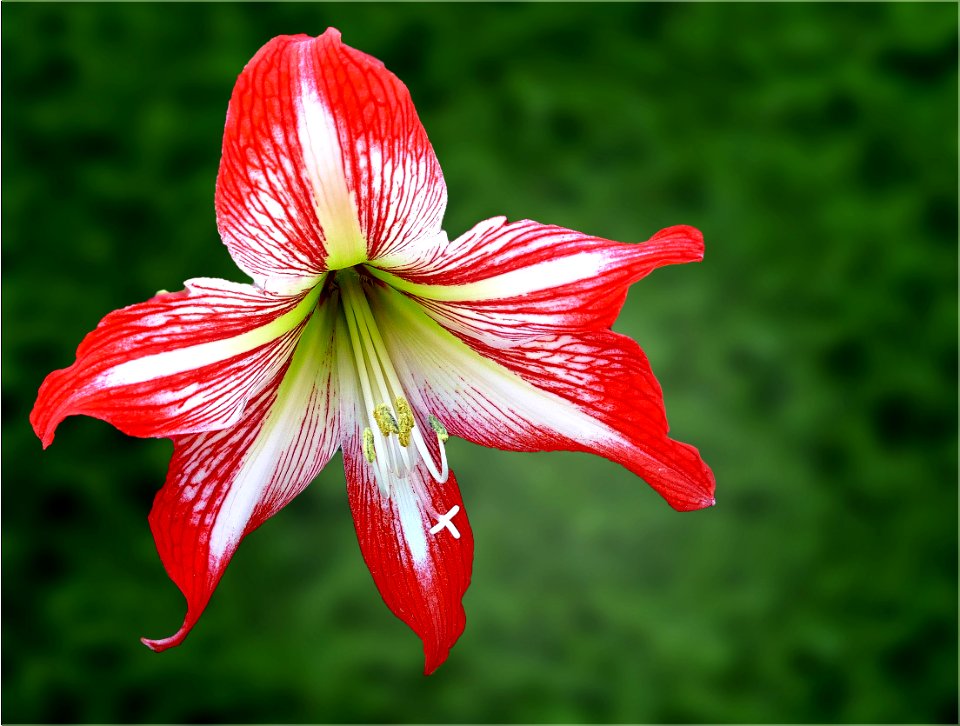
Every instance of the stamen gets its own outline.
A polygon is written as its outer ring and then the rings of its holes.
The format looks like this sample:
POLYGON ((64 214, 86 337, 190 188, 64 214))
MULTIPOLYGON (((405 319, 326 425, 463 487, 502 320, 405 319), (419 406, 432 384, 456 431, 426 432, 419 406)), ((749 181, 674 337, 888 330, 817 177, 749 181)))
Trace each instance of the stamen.
POLYGON ((398 436, 401 446, 406 447, 410 444, 410 434, 415 425, 415 420, 411 409, 408 402, 404 397, 401 396, 396 398, 394 407, 397 412, 398 425, 399 427, 398 436))
POLYGON ((390 434, 399 434, 401 429, 389 408, 385 403, 380 403, 374 409, 372 413, 374 419, 385 438, 388 438, 390 434))
POLYGON ((432 413, 428 418, 428 423, 436 434, 441 443, 446 442, 449 438, 448 432, 444 425, 432 413))
MULTIPOLYGON (((347 324, 350 347, 353 353, 354 361, 361 386, 362 397, 367 410, 371 410, 373 399, 368 373, 359 340, 359 332, 356 322, 351 314, 345 309, 345 317, 347 324)), ((381 495, 385 498, 389 496, 389 482, 383 459, 377 460, 376 455, 373 461, 367 461, 371 464, 376 482, 381 495)), ((365 440, 367 431, 374 435, 374 454, 379 448, 382 455, 386 446, 382 436, 378 437, 368 426, 364 433, 365 440)), ((346 308, 347 301, 346 294, 342 298, 346 308)))
POLYGON ((403 389, 358 276, 355 272, 344 270, 336 275, 342 291, 343 310, 366 410, 370 413, 376 428, 367 427, 363 433, 363 454, 373 468, 379 490, 384 497, 389 495, 390 475, 404 480, 416 464, 416 455, 419 454, 432 477, 439 483, 443 483, 450 477, 444 443, 449 437, 447 430, 434 415, 428 417, 430 427, 437 437, 440 458, 439 469, 418 428, 413 410, 403 393, 403 389), (374 404, 375 389, 382 403, 374 404), (386 402, 393 399, 393 410, 386 402), (397 434, 396 442, 391 438, 391 434, 397 434), (414 450, 408 449, 411 443, 415 444, 414 450))
POLYGON ((363 452, 368 463, 374 463, 376 459, 376 453, 374 445, 374 435, 371 427, 366 427, 363 432, 363 452))

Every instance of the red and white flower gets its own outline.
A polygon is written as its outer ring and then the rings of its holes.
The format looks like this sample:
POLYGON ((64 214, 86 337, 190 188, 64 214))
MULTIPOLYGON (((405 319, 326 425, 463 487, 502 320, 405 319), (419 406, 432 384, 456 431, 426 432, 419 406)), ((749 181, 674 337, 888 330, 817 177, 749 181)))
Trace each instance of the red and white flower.
POLYGON ((501 450, 589 450, 620 463, 652 485, 676 510, 691 510, 713 505, 714 477, 694 448, 670 439, 659 386, 638 344, 610 330, 631 284, 661 265, 701 260, 703 239, 693 227, 669 227, 642 244, 623 244, 532 221, 486 220, 451 242, 441 228, 447 194, 440 168, 405 86, 376 59, 343 45, 333 28, 319 37, 276 37, 260 50, 240 75, 229 104, 216 195, 218 227, 230 254, 255 285, 208 279, 189 280, 183 292, 159 294, 146 302, 111 313, 81 342, 74 365, 47 376, 30 419, 45 447, 63 418, 80 413, 102 419, 133 436, 173 438, 175 450, 165 485, 158 494, 149 519, 164 566, 187 599, 187 615, 177 634, 144 643, 158 651, 180 643, 196 623, 241 539, 303 491, 339 448, 343 453, 348 495, 363 556, 387 605, 423 639, 428 673, 442 663, 465 626, 461 600, 472 576, 473 536, 456 480, 448 467, 444 444, 449 434, 501 450))

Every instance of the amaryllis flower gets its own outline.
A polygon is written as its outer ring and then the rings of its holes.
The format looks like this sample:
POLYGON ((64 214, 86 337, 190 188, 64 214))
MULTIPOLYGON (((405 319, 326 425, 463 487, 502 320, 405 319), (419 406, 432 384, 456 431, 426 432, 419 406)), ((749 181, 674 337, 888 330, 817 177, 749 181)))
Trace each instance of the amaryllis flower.
POLYGON ((179 644, 194 626, 241 540, 305 489, 339 448, 342 452, 349 500, 362 553, 385 603, 423 639, 427 674, 442 663, 466 624, 461 599, 470 581, 474 544, 467 513, 444 449, 448 435, 502 450, 586 450, 616 461, 646 480, 677 510, 691 510, 713 505, 714 478, 693 447, 670 439, 660 388, 638 344, 610 330, 631 284, 661 265, 701 260, 704 246, 699 231, 683 225, 662 230, 643 244, 623 244, 532 221, 486 220, 451 242, 441 227, 447 194, 440 167, 405 86, 377 60, 342 44, 336 29, 317 38, 280 36, 263 47, 242 71, 229 103, 215 199, 219 231, 237 265, 254 280, 253 286, 204 277, 187 281, 185 289, 110 313, 80 344, 75 364, 46 377, 30 420, 46 447, 63 418, 80 413, 107 421, 131 436, 171 438, 176 446, 165 482, 148 517, 162 562, 188 602, 185 620, 175 635, 142 642, 157 651, 179 644))

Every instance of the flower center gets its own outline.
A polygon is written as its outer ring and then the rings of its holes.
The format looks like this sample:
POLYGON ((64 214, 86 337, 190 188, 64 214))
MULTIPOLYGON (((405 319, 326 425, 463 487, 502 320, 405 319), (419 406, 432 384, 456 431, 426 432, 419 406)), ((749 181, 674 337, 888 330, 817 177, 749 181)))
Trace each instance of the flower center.
POLYGON ((429 415, 427 421, 437 438, 440 462, 437 467, 423 437, 392 362, 357 273, 351 269, 338 271, 336 278, 341 290, 344 316, 348 327, 351 349, 360 384, 368 424, 363 430, 361 443, 364 456, 373 469, 379 490, 384 497, 390 494, 389 484, 393 476, 405 480, 420 456, 432 476, 439 484, 447 480, 449 472, 444 443, 448 437, 446 429, 434 415, 429 415))

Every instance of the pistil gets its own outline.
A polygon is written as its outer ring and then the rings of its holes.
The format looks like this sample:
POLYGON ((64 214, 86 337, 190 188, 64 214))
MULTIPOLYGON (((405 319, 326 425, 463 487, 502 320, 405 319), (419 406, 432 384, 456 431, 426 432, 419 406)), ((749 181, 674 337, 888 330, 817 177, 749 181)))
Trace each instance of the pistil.
POLYGON ((440 455, 440 465, 436 465, 416 422, 416 418, 405 394, 357 274, 351 270, 338 271, 336 279, 342 291, 343 312, 348 328, 351 347, 360 383, 363 407, 367 412, 369 426, 364 429, 362 445, 365 458, 372 468, 381 494, 388 497, 390 476, 405 479, 415 465, 418 453, 434 480, 441 484, 447 480, 449 472, 444 443, 448 437, 446 429, 433 414, 428 415, 428 423, 436 436, 440 455))

